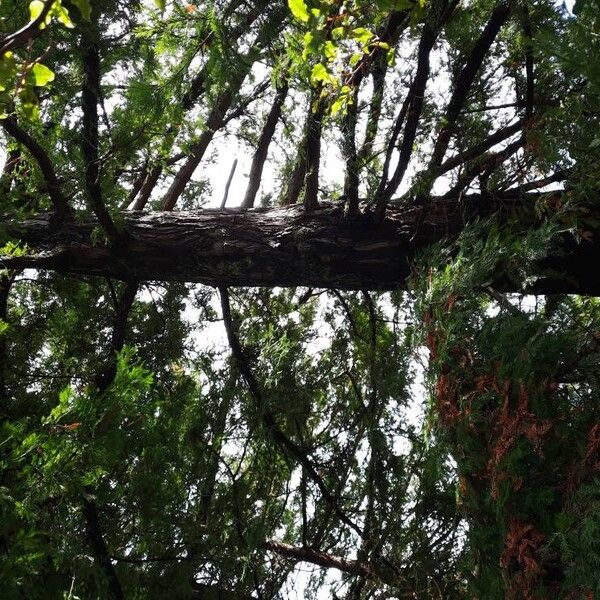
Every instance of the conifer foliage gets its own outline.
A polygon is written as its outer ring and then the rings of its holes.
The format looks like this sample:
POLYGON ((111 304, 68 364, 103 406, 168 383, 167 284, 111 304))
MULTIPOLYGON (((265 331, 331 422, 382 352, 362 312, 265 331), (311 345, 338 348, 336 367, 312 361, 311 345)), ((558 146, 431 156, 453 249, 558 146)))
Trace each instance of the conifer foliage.
POLYGON ((321 598, 592 599, 600 596, 600 280, 597 275, 600 171, 600 2, 581 0, 566 8, 553 0, 36 0, 0 2, 0 214, 0 586, 2 598, 149 598, 216 599, 321 598))

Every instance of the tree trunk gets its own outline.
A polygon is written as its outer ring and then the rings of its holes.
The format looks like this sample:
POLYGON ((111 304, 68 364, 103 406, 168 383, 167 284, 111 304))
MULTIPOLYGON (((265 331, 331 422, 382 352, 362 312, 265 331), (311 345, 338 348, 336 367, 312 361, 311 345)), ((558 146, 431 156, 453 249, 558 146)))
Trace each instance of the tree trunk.
MULTIPOLYGON (((411 271, 411 261, 419 251, 435 242, 455 237, 472 218, 498 214, 503 222, 518 215, 517 227, 522 231, 535 225, 534 205, 540 194, 530 194, 522 198, 513 197, 491 198, 473 194, 460 199, 434 198, 423 208, 389 208, 383 223, 376 226, 368 215, 345 219, 342 205, 325 204, 308 212, 299 205, 279 208, 208 210, 193 212, 127 212, 122 215, 126 245, 114 251, 104 242, 97 240, 103 236, 94 222, 68 221, 58 225, 46 215, 27 221, 6 226, 9 235, 26 243, 32 254, 2 258, 3 267, 11 269, 34 268, 82 275, 111 277, 123 279, 197 282, 214 286, 304 286, 353 290, 391 290, 404 288, 411 271)), ((534 266, 540 277, 523 289, 499 272, 493 287, 501 291, 525 291, 533 293, 572 293, 600 296, 600 279, 596 274, 600 253, 600 244, 595 240, 577 242, 571 234, 564 234, 548 252, 548 256, 534 266)))

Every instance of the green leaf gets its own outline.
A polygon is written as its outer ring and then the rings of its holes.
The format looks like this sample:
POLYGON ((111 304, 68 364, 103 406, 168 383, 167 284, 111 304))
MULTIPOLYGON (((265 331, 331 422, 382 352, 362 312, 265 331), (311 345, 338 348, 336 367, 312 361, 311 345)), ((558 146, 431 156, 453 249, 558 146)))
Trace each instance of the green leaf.
POLYGON ((338 49, 337 47, 332 41, 328 40, 325 42, 324 49, 324 53, 326 57, 330 60, 335 60, 336 56, 337 58, 338 49))
POLYGON ((288 0, 288 5, 294 17, 299 20, 303 22, 307 22, 310 16, 305 2, 302 0, 288 0))
POLYGON ((317 31, 308 31, 304 36, 303 40, 304 48, 302 56, 303 60, 305 60, 312 54, 317 54, 320 52, 323 41, 323 37, 321 32, 317 31))
POLYGON ((30 20, 33 21, 37 19, 43 11, 44 7, 44 3, 40 0, 33 0, 29 5, 30 20))
POLYGON ((364 28, 360 27, 361 28, 355 28, 352 32, 352 38, 364 46, 368 45, 374 36, 372 32, 364 28))
POLYGON ((71 19, 68 11, 65 7, 64 8, 58 0, 53 6, 53 7, 49 14, 57 18, 65 27, 70 28, 74 28, 74 24, 71 19))
POLYGON ((35 86, 42 87, 54 80, 55 76, 54 72, 46 66, 40 63, 37 63, 32 66, 31 73, 33 77, 33 83, 35 86))
POLYGON ((310 78, 313 84, 320 82, 325 82, 330 79, 330 75, 324 65, 320 63, 313 66, 310 78))
POLYGON ((376 3, 379 9, 387 11, 393 10, 397 11, 409 9, 413 7, 414 3, 409 0, 377 0, 376 3))
POLYGON ((332 39, 337 40, 343 39, 343 38, 345 34, 345 28, 340 26, 341 27, 336 27, 331 30, 331 33, 332 39))
POLYGON ((39 100, 33 88, 30 85, 26 86, 19 92, 18 97, 20 101, 20 109, 27 120, 34 121, 39 118, 39 100))
POLYGON ((330 110, 332 116, 334 116, 341 112, 344 107, 344 100, 341 98, 337 98, 333 103, 330 110))
POLYGON ((78 8, 82 16, 85 20, 90 21, 91 19, 91 6, 89 0, 72 0, 73 4, 78 8))
POLYGON ((362 53, 353 53, 350 58, 349 61, 350 66, 353 67, 357 65, 361 59, 362 59, 363 55, 362 53))
POLYGON ((161 12, 165 10, 166 6, 166 0, 155 0, 155 4, 156 6, 161 12))
POLYGON ((23 256, 27 254, 29 250, 26 244, 21 244, 20 242, 8 241, 4 246, 0 248, 0 255, 4 255, 14 257, 18 257, 23 256))
POLYGON ((0 61, 0 92, 4 91, 12 85, 14 79, 17 74, 17 68, 13 53, 11 52, 6 52, 0 61))

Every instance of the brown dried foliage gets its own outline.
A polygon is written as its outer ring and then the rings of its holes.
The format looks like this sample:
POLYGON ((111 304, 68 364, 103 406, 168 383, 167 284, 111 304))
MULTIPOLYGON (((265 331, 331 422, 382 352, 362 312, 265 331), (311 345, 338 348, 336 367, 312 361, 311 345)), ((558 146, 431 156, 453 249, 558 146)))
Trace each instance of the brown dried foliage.
POLYGON ((543 569, 537 557, 538 552, 545 540, 544 536, 531 525, 513 516, 510 521, 508 531, 505 538, 504 547, 500 560, 500 565, 504 572, 507 585, 507 598, 522 598, 526 600, 536 600, 540 597, 535 594, 534 589, 543 569))

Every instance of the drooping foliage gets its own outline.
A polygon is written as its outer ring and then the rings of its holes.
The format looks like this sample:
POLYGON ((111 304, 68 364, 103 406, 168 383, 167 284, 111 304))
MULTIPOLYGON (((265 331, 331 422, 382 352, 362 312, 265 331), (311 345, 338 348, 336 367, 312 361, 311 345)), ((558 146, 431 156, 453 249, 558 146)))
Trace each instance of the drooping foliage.
POLYGON ((600 6, 597 0, 578 0, 572 13, 551 0, 394 0, 184 1, 51 0, 28 3, 0 1, 0 112, 5 161, 0 181, 0 564, 2 598, 45 598, 593 598, 600 595, 600 447, 599 388, 600 310, 596 277, 600 148, 600 6), (321 248, 323 280, 333 272, 342 289, 225 287, 240 266, 221 257, 278 250, 294 206, 313 216, 326 206, 328 235, 339 239, 362 232, 345 262, 324 252, 330 246, 296 216, 293 234, 299 242, 277 263, 302 272, 321 248), (252 223, 252 234, 193 241, 173 238, 176 255, 152 236, 176 228, 162 213, 186 210, 252 223), (407 254, 408 290, 384 293, 342 283, 349 264, 374 262, 383 273, 399 251, 407 254), (215 260, 208 287, 193 283, 198 246, 215 260), (144 256, 179 273, 174 282, 139 276, 144 256), (261 214, 281 219, 280 234, 262 238, 255 233, 261 214), (403 232, 400 246, 370 240, 389 230, 403 232), (579 292, 531 296, 524 290, 579 292), (110 256, 111 270, 102 271, 98 257, 110 256))
POLYGON ((600 490, 597 471, 600 455, 598 400, 598 321, 600 314, 597 299, 573 296, 531 297, 510 301, 486 285, 490 265, 496 264, 500 253, 526 276, 531 250, 549 238, 508 240, 496 234, 489 237, 480 229, 459 239, 454 259, 441 269, 439 256, 431 255, 427 277, 421 277, 418 311, 423 324, 423 341, 429 352, 429 421, 432 435, 449 450, 456 463, 458 504, 468 521, 478 524, 467 531, 465 545, 474 593, 481 598, 527 597, 560 597, 568 589, 572 597, 594 597, 599 593, 598 562, 598 539, 600 490))

